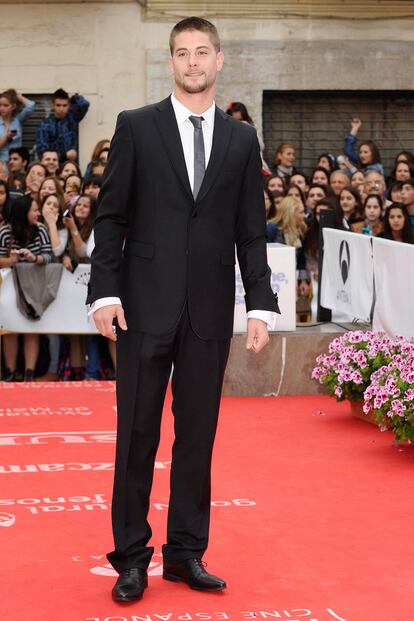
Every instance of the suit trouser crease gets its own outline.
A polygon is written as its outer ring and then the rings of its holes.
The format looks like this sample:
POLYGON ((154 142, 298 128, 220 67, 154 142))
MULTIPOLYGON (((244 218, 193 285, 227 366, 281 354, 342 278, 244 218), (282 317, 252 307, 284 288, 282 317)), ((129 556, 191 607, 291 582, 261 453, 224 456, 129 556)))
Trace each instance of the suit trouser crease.
POLYGON ((147 568, 154 549, 147 545, 152 535, 147 518, 156 452, 159 444, 161 415, 172 362, 174 366, 172 387, 175 440, 173 446, 170 485, 171 491, 168 514, 167 544, 162 547, 165 562, 178 562, 195 556, 202 557, 208 543, 211 492, 210 477, 211 458, 217 423, 223 377, 229 351, 230 339, 202 341, 192 330, 186 308, 174 332, 159 336, 129 332, 119 334, 117 343, 119 363, 117 377, 118 431, 112 513, 115 549, 107 558, 118 571, 132 567, 147 568))

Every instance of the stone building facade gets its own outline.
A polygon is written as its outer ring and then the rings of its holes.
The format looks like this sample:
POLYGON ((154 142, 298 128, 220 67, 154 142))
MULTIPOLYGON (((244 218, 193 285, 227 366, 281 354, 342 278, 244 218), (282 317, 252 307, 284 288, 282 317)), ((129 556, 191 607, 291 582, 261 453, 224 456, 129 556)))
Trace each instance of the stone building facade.
MULTIPOLYGON (((157 3, 132 1, 82 2, 4 2, 0 0, 1 35, 0 40, 0 88, 15 87, 27 94, 48 94, 61 86, 70 92, 82 92, 91 102, 90 111, 80 127, 80 145, 81 163, 84 167, 97 140, 111 136, 117 114, 122 109, 136 107, 161 99, 171 91, 172 83, 168 67, 168 36, 172 25, 181 17, 199 11, 210 3, 190 2, 168 3, 171 8, 177 3, 177 11, 157 12, 157 3)), ((414 74, 412 70, 414 59, 414 11, 404 11, 404 2, 394 2, 401 10, 389 14, 373 11, 371 16, 359 19, 357 9, 347 17, 332 10, 332 17, 309 11, 295 16, 278 12, 245 16, 240 2, 239 15, 236 2, 212 3, 222 7, 221 15, 218 7, 215 16, 203 11, 219 27, 226 63, 220 77, 217 99, 218 104, 224 108, 232 99, 245 102, 260 132, 262 128, 262 107, 263 91, 326 90, 397 90, 414 91, 414 74)), ((375 9, 375 0, 367 0, 375 9)))

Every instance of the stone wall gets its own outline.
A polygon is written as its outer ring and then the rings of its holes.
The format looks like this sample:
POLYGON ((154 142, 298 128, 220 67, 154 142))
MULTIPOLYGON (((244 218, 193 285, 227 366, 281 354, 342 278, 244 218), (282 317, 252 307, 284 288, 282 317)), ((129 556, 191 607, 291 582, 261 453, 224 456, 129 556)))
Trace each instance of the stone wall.
MULTIPOLYGON (((122 109, 140 106, 164 97, 171 91, 172 83, 167 64, 168 53, 167 44, 171 23, 144 22, 139 3, 105 3, 94 4, 0 4, 2 32, 0 39, 0 88, 14 86, 26 93, 49 93, 61 86, 72 92, 79 91, 91 101, 91 109, 80 128, 80 148, 82 165, 86 164, 96 141, 112 134, 117 112, 122 109)), ((256 21, 220 19, 216 21, 220 32, 226 60, 219 82, 217 101, 222 107, 235 98, 247 104, 260 131, 261 125, 262 90, 319 89, 414 89, 414 76, 408 69, 413 66, 414 46, 412 39, 414 19, 392 20, 285 19, 256 21)))

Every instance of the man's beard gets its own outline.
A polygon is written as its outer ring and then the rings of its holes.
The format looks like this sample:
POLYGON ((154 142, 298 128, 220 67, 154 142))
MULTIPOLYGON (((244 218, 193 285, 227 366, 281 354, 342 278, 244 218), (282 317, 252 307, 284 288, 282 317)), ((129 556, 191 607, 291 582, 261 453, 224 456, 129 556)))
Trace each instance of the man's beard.
POLYGON ((208 89, 209 85, 207 79, 205 75, 200 76, 200 81, 196 82, 187 82, 185 77, 181 80, 176 80, 179 86, 186 92, 192 94, 201 93, 208 89))

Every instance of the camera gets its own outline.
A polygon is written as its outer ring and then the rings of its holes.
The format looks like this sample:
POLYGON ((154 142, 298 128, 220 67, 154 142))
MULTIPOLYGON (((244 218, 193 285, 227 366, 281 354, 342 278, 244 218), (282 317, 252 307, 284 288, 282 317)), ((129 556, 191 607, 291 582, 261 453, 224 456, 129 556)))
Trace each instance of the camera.
POLYGON ((72 215, 69 209, 66 209, 63 213, 63 217, 67 217, 71 218, 72 216, 72 215))

